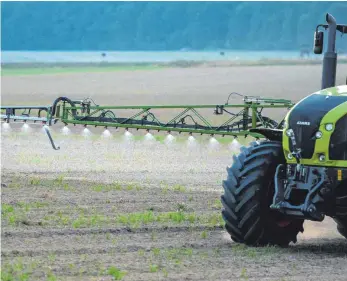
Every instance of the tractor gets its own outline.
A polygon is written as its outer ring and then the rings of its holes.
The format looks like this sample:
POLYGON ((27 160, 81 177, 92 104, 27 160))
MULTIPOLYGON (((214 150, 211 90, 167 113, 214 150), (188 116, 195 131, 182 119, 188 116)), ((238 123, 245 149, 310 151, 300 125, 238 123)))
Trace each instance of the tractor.
POLYGON ((336 35, 338 30, 343 34, 347 34, 347 25, 337 24, 335 18, 331 14, 326 14, 326 24, 317 25, 314 37, 314 54, 322 54, 324 42, 324 30, 328 35, 323 61, 321 89, 298 102, 290 109, 285 118, 281 129, 267 128, 251 128, 251 132, 262 134, 266 140, 254 142, 247 147, 242 147, 239 155, 234 155, 232 166, 227 168, 227 179, 223 181, 224 194, 220 197, 223 206, 222 215, 225 222, 225 228, 233 241, 251 246, 276 245, 286 247, 292 242, 296 244, 298 233, 304 231, 303 224, 305 220, 317 221, 322 222, 327 215, 336 220, 338 232, 347 238, 347 85, 335 86, 337 57, 335 50, 336 35))

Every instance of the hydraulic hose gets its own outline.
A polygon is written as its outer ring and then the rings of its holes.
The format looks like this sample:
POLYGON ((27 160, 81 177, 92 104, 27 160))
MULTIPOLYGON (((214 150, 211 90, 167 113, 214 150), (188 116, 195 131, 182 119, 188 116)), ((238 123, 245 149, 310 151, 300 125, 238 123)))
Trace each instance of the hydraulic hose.
MULTIPOLYGON (((51 115, 54 116, 56 112, 56 110, 57 104, 61 101, 63 101, 68 102, 73 108, 75 105, 75 103, 73 101, 66 97, 58 97, 54 102, 52 106, 52 110, 51 115)), ((74 109, 70 110, 72 111, 72 114, 75 118, 76 116, 76 110, 74 109)))

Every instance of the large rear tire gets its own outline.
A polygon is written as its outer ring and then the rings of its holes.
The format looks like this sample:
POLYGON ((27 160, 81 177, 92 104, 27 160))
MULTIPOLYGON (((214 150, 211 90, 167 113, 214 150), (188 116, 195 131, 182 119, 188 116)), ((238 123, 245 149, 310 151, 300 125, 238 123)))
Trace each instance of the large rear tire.
POLYGON ((228 173, 227 180, 223 181, 224 193, 221 198, 223 206, 222 215, 225 222, 225 227, 234 242, 244 243, 251 246, 274 245, 286 246, 291 242, 296 242, 298 233, 303 231, 303 224, 304 220, 289 220, 279 213, 268 208, 272 202, 274 191, 274 178, 276 167, 285 161, 281 142, 269 141, 258 142, 252 143, 250 147, 241 149, 241 153, 233 158, 233 165, 227 169, 228 173))

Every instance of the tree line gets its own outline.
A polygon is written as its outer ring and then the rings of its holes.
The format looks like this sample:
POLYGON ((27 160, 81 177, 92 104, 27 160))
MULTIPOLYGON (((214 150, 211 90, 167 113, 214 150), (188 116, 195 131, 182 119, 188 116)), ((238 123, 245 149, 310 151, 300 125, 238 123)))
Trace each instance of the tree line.
MULTIPOLYGON (((324 23, 324 16, 326 12, 332 13, 339 22, 347 23, 347 2, 325 2, 321 1, 311 2, 170 2, 105 2, 101 1, 89 2, 1 2, 1 31, 2 50, 179 50, 183 49, 192 50, 210 50, 223 49, 246 50, 291 50, 312 45, 314 30, 317 24, 324 23)), ((342 42, 336 43, 344 49, 347 44, 342 42)))

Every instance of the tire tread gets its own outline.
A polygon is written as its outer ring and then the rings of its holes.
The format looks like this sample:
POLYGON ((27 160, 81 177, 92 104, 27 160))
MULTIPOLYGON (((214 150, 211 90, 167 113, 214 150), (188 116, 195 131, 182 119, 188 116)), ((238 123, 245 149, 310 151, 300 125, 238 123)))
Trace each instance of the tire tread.
POLYGON ((228 175, 227 179, 223 181, 224 194, 220 197, 223 207, 222 213, 226 229, 235 242, 244 243, 251 246, 266 245, 270 244, 275 245, 285 246, 292 242, 296 242, 296 238, 298 233, 303 230, 303 220, 296 220, 291 222, 288 226, 280 227, 272 217, 274 215, 270 211, 268 203, 271 198, 267 198, 270 184, 269 178, 274 176, 274 171, 278 164, 284 162, 284 157, 281 143, 273 141, 264 141, 259 143, 255 142, 248 147, 242 147, 241 152, 238 156, 233 157, 233 165, 227 169, 228 175))

